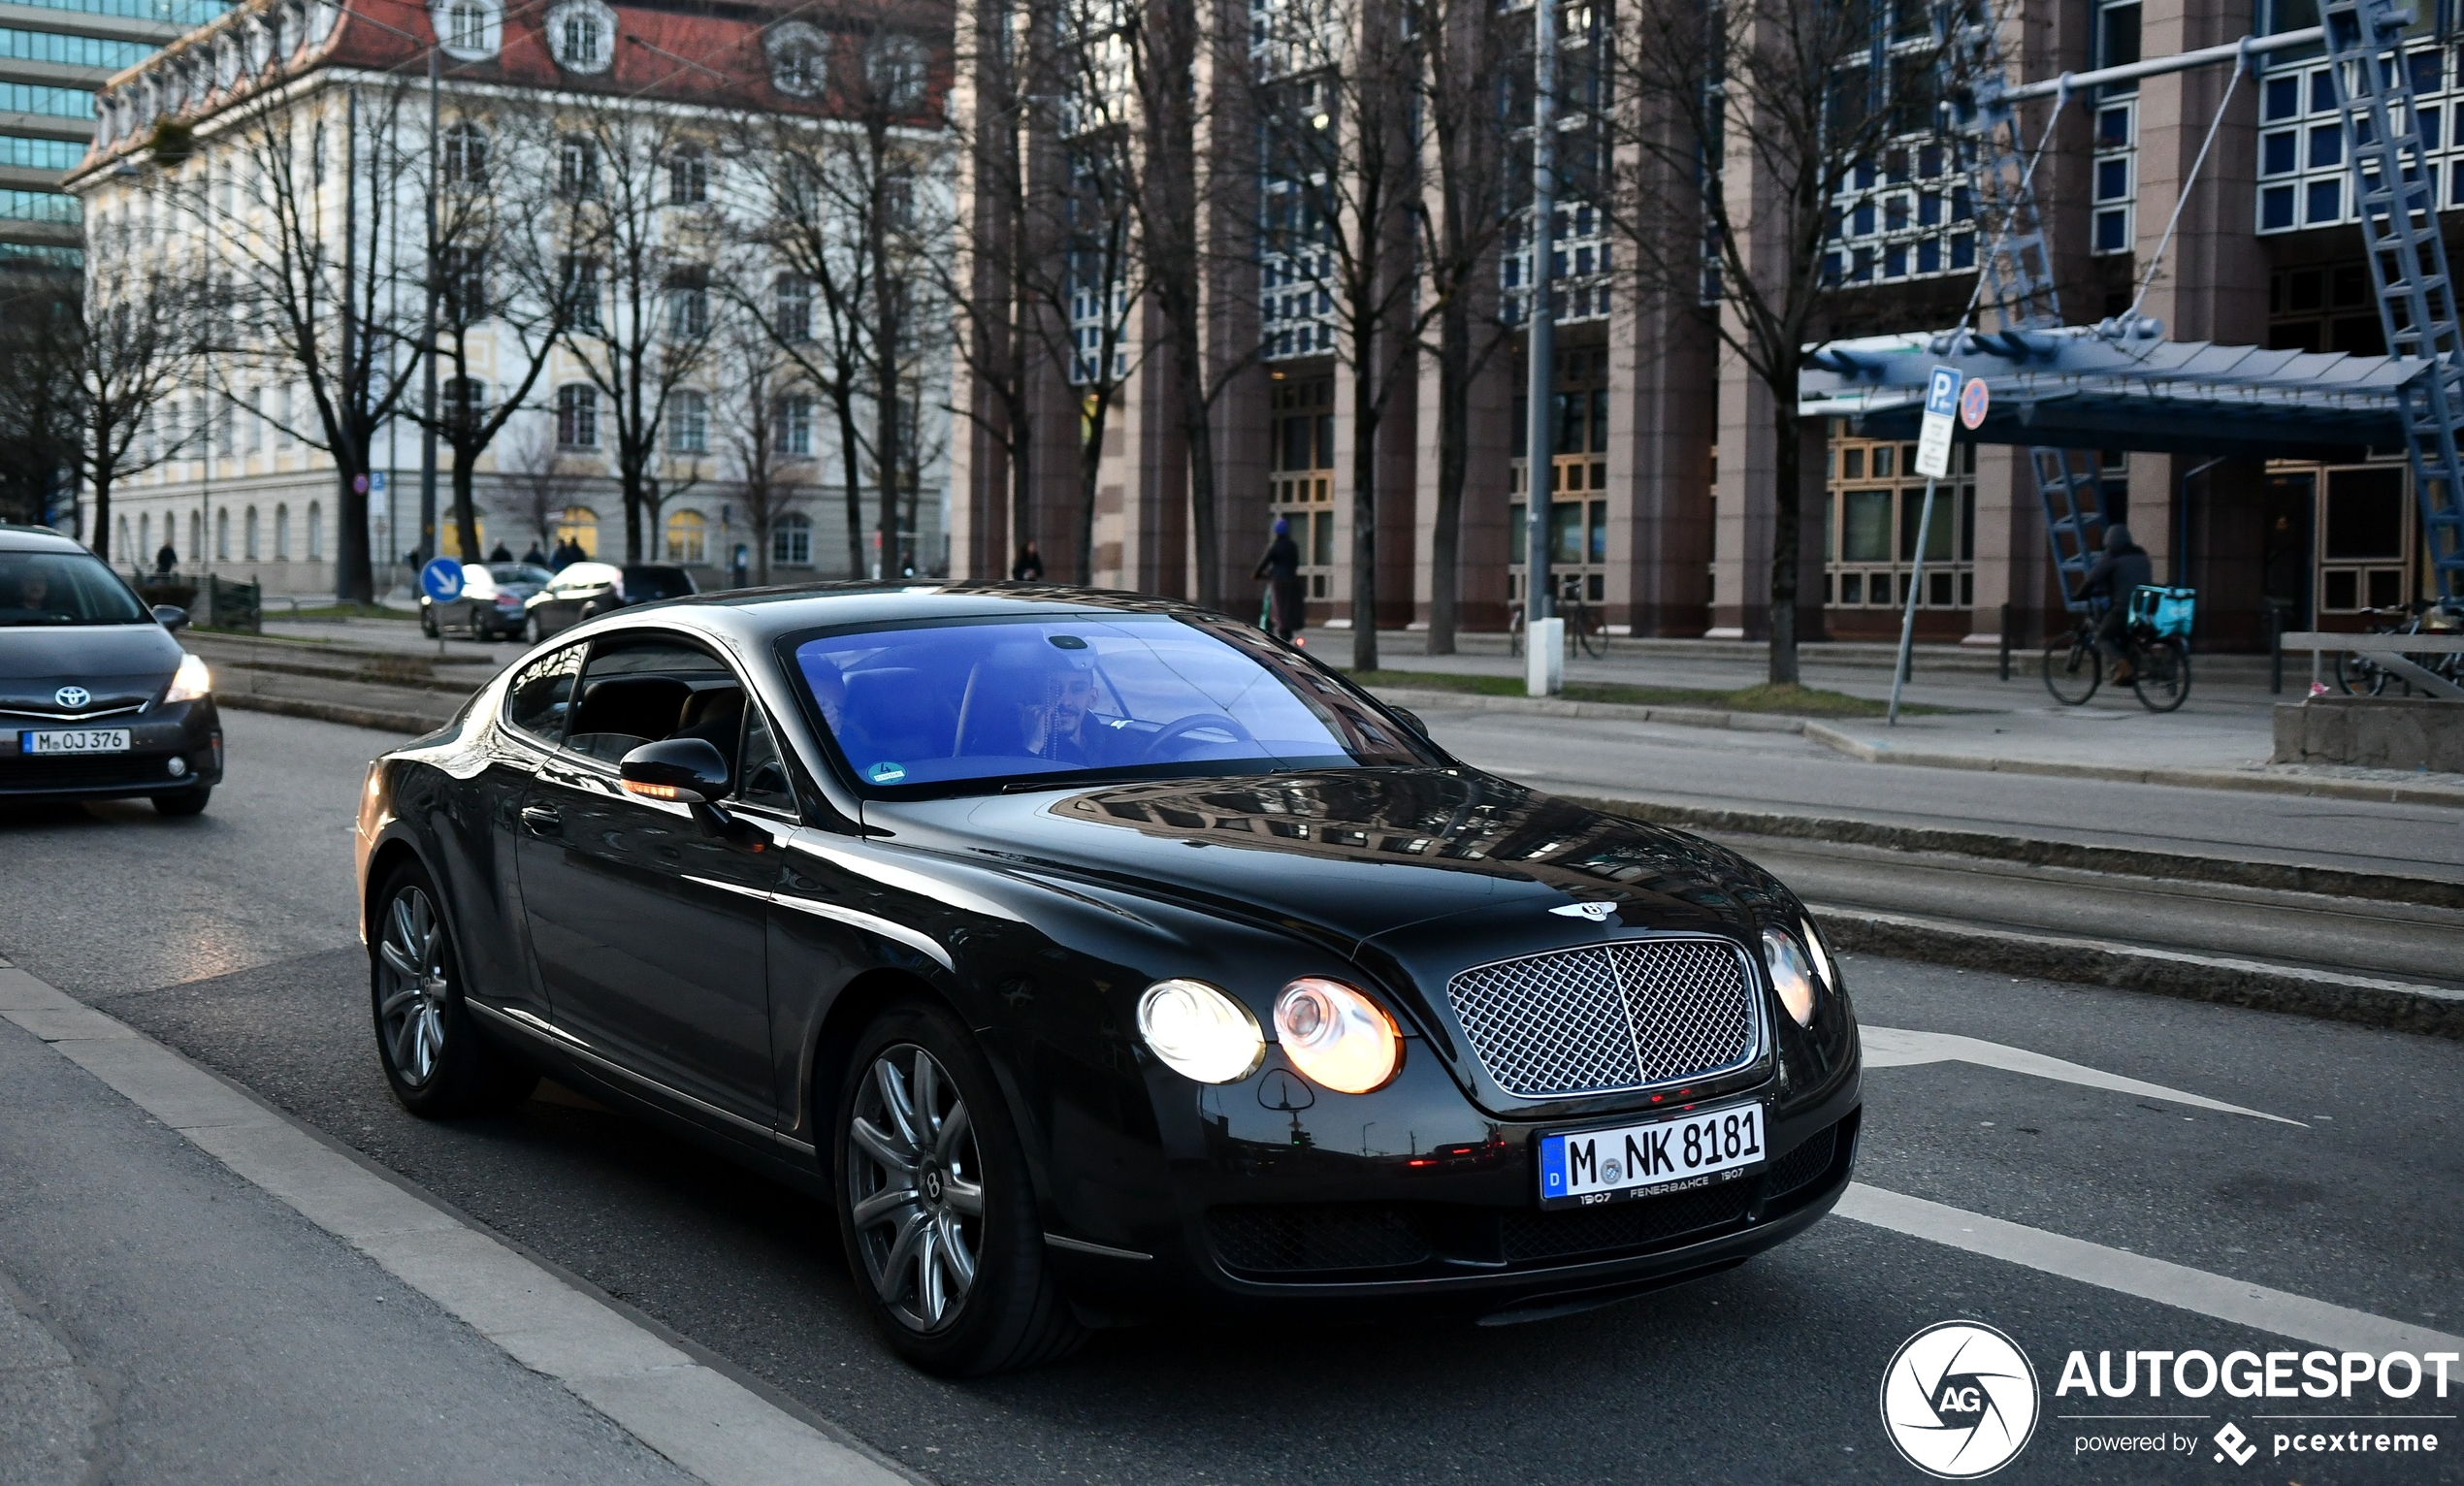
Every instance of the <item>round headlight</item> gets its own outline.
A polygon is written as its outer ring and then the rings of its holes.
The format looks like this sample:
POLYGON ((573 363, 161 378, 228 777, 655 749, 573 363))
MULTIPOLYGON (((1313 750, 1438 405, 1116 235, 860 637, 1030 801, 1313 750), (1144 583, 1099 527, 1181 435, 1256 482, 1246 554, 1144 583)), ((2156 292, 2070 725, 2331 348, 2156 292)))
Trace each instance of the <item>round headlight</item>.
POLYGON ((1800 928, 1804 945, 1811 957, 1814 968, 1824 985, 1835 991, 1841 987, 1833 961, 1812 920, 1808 917, 1800 920, 1800 928))
POLYGON ((1809 1026, 1814 1014, 1816 990, 1812 967, 1803 950, 1792 936, 1777 928, 1766 928, 1762 935, 1764 956, 1775 989, 1783 1006, 1799 1026, 1809 1026))
POLYGON ((1296 1068, 1313 1082, 1338 1092, 1366 1093, 1386 1083, 1400 1064, 1401 1035, 1391 1018, 1365 994, 1336 981, 1305 977, 1286 985, 1275 1003, 1274 1018, 1279 1044, 1296 1068))
POLYGON ((1194 980, 1175 979, 1156 982, 1143 993, 1136 1011, 1140 1034, 1156 1056, 1176 1071, 1200 1082, 1220 1083, 1241 1080, 1256 1069, 1264 1055, 1264 1038, 1255 1018, 1246 1006, 1214 985, 1194 980))

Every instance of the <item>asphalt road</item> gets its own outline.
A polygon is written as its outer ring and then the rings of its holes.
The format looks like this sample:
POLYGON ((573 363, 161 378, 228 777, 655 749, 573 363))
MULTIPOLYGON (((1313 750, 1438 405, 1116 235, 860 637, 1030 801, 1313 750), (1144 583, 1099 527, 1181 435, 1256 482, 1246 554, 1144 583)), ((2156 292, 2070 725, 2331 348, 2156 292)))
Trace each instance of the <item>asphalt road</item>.
MULTIPOLYGON (((761 1377, 931 1479, 957 1482, 1914 1480, 1877 1419, 1876 1392, 1891 1354, 1918 1328, 1956 1316, 1986 1320, 2015 1337, 2043 1378, 2047 1417, 2003 1480, 2171 1480, 2209 1472, 2272 1481, 2464 1480, 2464 1373, 2448 1399, 2279 1404, 2282 1411, 2438 1412, 2443 1453, 2399 1460, 2257 1460, 2238 1473, 2198 1453, 2162 1459, 2075 1453, 2080 1437, 2145 1426, 2054 1415, 2131 1409, 2051 1393, 2069 1350, 2279 1350, 2299 1344, 2222 1319, 1838 1217, 1733 1273, 1642 1302, 1555 1321, 1488 1330, 1450 1325, 1108 1332, 1069 1363, 988 1382, 945 1384, 892 1364, 864 1332, 826 1213, 810 1203, 552 1088, 504 1118, 435 1125, 408 1118, 390 1099, 369 1046, 365 964, 351 932, 348 827, 363 762, 386 738, 319 723, 232 714, 230 779, 203 819, 169 823, 141 805, 0 812, 0 953, 190 1055, 761 1377)), ((1861 1179, 1876 1187, 2450 1334, 2463 1331, 2464 1045, 2254 1012, 1858 957, 1847 974, 1867 1025, 1973 1038, 2283 1117, 2281 1122, 1965 1060, 1872 1069, 1861 1179)), ((2220 1397, 2167 1404, 2203 1437, 2230 1417, 2255 1437, 2286 1428, 2238 1411, 2262 1405, 2220 1397)), ((244 1388, 240 1366, 194 1387, 244 1388)), ((0 1280, 32 1259, 0 1249, 0 1280)))

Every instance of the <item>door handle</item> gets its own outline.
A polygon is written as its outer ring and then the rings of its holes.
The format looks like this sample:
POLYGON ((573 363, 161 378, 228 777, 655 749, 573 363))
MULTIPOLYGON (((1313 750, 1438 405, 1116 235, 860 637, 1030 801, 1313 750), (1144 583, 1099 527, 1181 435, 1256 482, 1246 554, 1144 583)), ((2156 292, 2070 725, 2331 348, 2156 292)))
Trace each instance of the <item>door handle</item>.
POLYGON ((535 832, 545 834, 561 831, 562 822, 561 814, 555 808, 535 805, 522 807, 521 816, 524 824, 535 832))

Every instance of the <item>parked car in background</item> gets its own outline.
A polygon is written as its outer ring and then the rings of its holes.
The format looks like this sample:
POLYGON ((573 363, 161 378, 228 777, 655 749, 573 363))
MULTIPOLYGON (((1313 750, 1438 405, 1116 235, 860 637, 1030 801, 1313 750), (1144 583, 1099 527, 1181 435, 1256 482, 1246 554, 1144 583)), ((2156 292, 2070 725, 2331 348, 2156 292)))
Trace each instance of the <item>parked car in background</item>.
POLYGON ((634 604, 694 596, 698 590, 687 568, 664 565, 611 565, 586 561, 569 565, 525 602, 525 636, 534 644, 583 621, 634 604))
POLYGON ((526 600, 549 585, 555 575, 547 568, 536 565, 507 562, 463 565, 464 590, 458 598, 438 604, 423 592, 419 598, 421 632, 432 637, 456 630, 481 639, 519 639, 526 630, 526 600))
POLYGON ((203 811, 223 771, 223 742, 207 664, 185 651, 170 631, 188 622, 185 610, 167 605, 148 610, 123 578, 81 543, 47 529, 0 525, 0 797, 100 799, 147 796, 165 816, 192 816, 203 811))

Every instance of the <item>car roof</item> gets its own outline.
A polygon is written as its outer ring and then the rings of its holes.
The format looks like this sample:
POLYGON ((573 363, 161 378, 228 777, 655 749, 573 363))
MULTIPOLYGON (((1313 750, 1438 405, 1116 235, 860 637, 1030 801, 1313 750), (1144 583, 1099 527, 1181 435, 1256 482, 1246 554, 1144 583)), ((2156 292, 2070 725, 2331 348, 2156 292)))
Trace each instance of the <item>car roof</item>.
POLYGON ((592 633, 612 633, 643 624, 679 623, 723 633, 759 648, 782 635, 816 630, 952 619, 1027 617, 1090 617, 1107 614, 1197 615, 1206 612, 1181 601, 1137 594, 1028 583, 926 582, 842 582, 718 591, 626 608, 591 624, 592 633))
POLYGON ((87 552, 83 544, 49 528, 22 526, 0 523, 0 551, 87 552))

